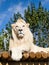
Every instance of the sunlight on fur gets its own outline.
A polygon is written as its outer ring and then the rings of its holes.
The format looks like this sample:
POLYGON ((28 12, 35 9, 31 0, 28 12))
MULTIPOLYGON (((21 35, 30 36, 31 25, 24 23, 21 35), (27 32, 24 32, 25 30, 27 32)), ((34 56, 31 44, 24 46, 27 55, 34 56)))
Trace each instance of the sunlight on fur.
POLYGON ((33 52, 34 52, 34 53, 43 51, 47 53, 49 50, 49 48, 45 48, 39 47, 35 45, 34 46, 33 39, 33 35, 30 30, 29 27, 29 23, 26 23, 23 19, 19 18, 16 23, 12 24, 11 23, 12 29, 12 34, 13 40, 11 37, 10 39, 9 46, 9 50, 13 52, 12 53, 11 58, 14 60, 18 61, 22 58, 22 54, 24 51, 33 52))

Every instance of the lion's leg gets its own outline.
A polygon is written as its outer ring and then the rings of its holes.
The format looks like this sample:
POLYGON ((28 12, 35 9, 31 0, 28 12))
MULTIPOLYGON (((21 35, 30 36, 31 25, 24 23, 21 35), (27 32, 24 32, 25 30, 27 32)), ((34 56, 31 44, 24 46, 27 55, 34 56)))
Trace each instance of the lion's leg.
POLYGON ((21 59, 22 57, 22 53, 18 47, 14 46, 14 42, 13 39, 10 39, 9 46, 9 51, 11 51, 12 52, 11 57, 13 60, 17 60, 17 61, 21 59))
POLYGON ((19 61, 22 57, 22 51, 16 47, 15 47, 13 48, 12 49, 12 53, 11 58, 14 60, 19 61))
POLYGON ((30 52, 36 52, 34 53, 38 52, 42 52, 41 51, 48 53, 46 52, 49 52, 49 48, 47 48, 39 47, 33 44, 31 48, 30 52))
POLYGON ((30 44, 26 43, 27 44, 23 44, 19 46, 18 45, 18 50, 19 48, 22 52, 23 54, 24 51, 28 51, 29 53, 30 49, 30 44))

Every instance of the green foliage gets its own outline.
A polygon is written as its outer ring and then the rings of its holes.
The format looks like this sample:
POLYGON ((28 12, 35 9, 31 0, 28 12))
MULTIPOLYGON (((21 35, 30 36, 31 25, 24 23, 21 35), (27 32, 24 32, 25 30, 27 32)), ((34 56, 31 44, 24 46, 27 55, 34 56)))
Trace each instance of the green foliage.
MULTIPOLYGON (((49 40, 48 40, 49 39, 49 11, 48 11, 42 7, 42 5, 41 2, 39 2, 39 7, 36 10, 35 5, 31 3, 31 5, 30 6, 28 6, 28 8, 25 10, 24 17, 25 17, 26 22, 30 23, 30 27, 33 33, 35 33, 36 36, 34 36, 35 38, 34 39, 36 40, 36 37, 38 35, 38 39, 37 42, 39 43, 37 45, 42 46, 42 47, 46 47, 48 45, 49 46, 49 40), (38 34, 36 35, 36 32, 38 32, 38 34), (47 41, 46 40, 47 40, 47 41)), ((36 43, 36 42, 35 43, 36 43)))

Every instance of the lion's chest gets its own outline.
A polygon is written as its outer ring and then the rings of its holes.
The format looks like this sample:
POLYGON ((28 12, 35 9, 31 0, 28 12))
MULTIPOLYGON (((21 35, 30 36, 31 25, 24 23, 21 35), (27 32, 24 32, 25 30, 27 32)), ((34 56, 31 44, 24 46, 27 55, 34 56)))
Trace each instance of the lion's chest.
POLYGON ((28 42, 27 41, 23 39, 18 39, 20 40, 14 41, 13 46, 15 47, 23 45, 26 45, 24 44, 28 42))

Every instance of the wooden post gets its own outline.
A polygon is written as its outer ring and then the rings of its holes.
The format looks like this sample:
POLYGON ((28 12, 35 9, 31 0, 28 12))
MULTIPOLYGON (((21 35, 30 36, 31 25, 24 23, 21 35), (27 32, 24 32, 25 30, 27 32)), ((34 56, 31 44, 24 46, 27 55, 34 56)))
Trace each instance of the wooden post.
POLYGON ((34 52, 30 52, 29 55, 31 59, 35 58, 35 53, 34 52))
POLYGON ((0 64, 1 65, 2 65, 1 61, 0 64))
POLYGON ((9 65, 7 62, 6 65, 9 65))
POLYGON ((2 54, 2 58, 6 59, 10 56, 8 52, 6 51, 5 50, 2 54))
POLYGON ((1 55, 0 53, 0 57, 1 59, 1 55))
POLYGON ((41 58, 41 52, 36 52, 36 54, 35 54, 37 59, 40 58, 41 58))
POLYGON ((24 52, 23 54, 23 58, 26 59, 30 58, 29 57, 29 53, 28 52, 24 52))
POLYGON ((48 51, 47 56, 49 59, 49 53, 48 51))
POLYGON ((47 58, 48 57, 47 54, 48 53, 42 52, 41 53, 43 58, 47 58))

